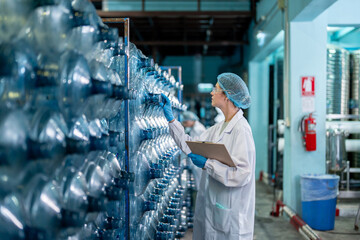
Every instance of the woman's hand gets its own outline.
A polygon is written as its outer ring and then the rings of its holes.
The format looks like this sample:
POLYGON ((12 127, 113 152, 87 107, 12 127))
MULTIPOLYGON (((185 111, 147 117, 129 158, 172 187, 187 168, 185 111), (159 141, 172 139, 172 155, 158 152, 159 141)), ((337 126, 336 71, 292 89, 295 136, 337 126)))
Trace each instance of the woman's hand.
POLYGON ((161 93, 162 101, 160 105, 163 107, 164 114, 166 119, 167 119, 168 122, 170 122, 175 119, 172 112, 171 102, 167 96, 165 94, 161 93))
POLYGON ((189 156, 187 157, 191 157, 190 158, 194 164, 195 165, 200 168, 204 168, 205 164, 207 160, 208 159, 200 155, 191 153, 187 155, 189 156))

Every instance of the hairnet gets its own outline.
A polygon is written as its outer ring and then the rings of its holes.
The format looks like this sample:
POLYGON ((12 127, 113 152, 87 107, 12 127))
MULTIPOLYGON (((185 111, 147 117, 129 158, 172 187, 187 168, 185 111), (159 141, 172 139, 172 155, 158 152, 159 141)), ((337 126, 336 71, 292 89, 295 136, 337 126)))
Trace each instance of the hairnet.
POLYGON ((223 89, 227 97, 227 98, 233 102, 235 106, 240 108, 245 109, 249 107, 251 103, 251 100, 248 89, 244 81, 237 75, 233 73, 223 73, 217 76, 217 78, 219 86, 223 89))
POLYGON ((196 115, 196 114, 190 111, 186 111, 184 112, 183 112, 181 116, 181 120, 182 122, 189 121, 198 121, 199 119, 196 115))

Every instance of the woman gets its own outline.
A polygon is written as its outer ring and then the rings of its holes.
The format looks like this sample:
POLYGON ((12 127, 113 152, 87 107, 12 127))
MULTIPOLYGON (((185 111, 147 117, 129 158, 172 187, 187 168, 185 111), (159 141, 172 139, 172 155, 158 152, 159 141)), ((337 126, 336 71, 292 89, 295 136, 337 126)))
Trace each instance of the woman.
POLYGON ((225 120, 213 126, 207 130, 197 138, 192 138, 184 133, 184 129, 180 123, 173 116, 169 99, 163 94, 164 102, 163 107, 165 116, 169 122, 170 133, 179 147, 189 156, 195 165, 203 170, 200 184, 200 188, 197 195, 197 203, 203 203, 196 205, 194 220, 194 231, 193 240, 210 239, 228 240, 231 239, 253 239, 255 203, 255 148, 251 129, 246 119, 244 118, 242 109, 247 109, 250 105, 250 96, 247 87, 241 78, 235 74, 231 73, 222 73, 217 78, 218 82, 211 93, 212 97, 212 106, 220 108, 224 114, 225 120), (230 167, 221 163, 215 159, 208 159, 200 155, 193 154, 185 142, 194 140, 207 141, 217 143, 221 143, 225 145, 236 167, 230 167))

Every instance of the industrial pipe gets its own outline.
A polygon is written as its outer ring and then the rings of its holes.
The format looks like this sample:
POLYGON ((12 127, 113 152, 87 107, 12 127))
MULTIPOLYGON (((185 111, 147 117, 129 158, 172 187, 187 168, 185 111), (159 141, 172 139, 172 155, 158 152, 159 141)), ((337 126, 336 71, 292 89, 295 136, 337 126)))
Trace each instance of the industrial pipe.
POLYGON ((312 230, 310 226, 303 221, 291 208, 285 205, 282 201, 278 200, 276 203, 276 211, 271 213, 272 216, 279 216, 280 212, 284 211, 289 217, 290 218, 290 222, 304 238, 312 240, 321 240, 321 238, 312 230))

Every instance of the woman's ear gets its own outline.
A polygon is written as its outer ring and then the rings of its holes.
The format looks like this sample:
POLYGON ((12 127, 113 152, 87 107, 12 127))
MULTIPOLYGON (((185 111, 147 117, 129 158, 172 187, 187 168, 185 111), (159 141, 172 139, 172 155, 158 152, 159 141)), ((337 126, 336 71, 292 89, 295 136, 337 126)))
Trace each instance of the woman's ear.
POLYGON ((226 94, 225 93, 224 91, 223 94, 223 95, 226 100, 229 100, 226 94))

